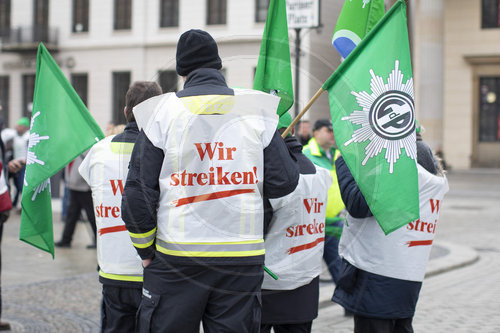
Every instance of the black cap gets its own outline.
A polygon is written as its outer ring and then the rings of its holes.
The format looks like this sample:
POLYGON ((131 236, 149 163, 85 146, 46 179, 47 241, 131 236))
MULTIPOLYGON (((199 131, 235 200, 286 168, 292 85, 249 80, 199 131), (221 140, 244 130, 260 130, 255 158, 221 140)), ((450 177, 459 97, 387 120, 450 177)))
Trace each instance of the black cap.
POLYGON ((192 71, 199 68, 213 68, 218 70, 222 68, 221 60, 218 54, 218 48, 216 43, 210 34, 205 31, 196 29, 192 29, 183 33, 180 37, 177 45, 176 62, 176 71, 181 76, 186 76, 192 71))
POLYGON ((326 127, 330 130, 333 130, 332 123, 330 120, 326 119, 320 119, 316 121, 314 125, 313 130, 314 131, 321 129, 322 127, 326 127))

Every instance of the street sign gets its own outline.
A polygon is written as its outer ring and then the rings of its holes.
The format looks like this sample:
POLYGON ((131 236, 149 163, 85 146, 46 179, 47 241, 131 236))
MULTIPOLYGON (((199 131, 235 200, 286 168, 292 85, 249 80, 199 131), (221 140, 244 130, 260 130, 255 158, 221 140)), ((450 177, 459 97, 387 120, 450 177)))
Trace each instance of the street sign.
POLYGON ((320 0, 286 0, 287 7, 288 23, 288 28, 292 29, 297 28, 311 28, 318 27, 320 23, 319 20, 319 4, 320 0))

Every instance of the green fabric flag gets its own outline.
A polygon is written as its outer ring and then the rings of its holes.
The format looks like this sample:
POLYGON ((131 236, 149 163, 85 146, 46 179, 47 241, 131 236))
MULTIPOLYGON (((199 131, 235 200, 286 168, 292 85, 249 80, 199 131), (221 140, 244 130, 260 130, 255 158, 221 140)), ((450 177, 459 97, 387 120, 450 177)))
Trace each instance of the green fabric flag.
POLYGON ((281 98, 278 108, 277 114, 281 116, 284 113, 292 106, 294 101, 290 57, 286 5, 285 0, 271 0, 269 6, 263 37, 261 44, 260 53, 254 81, 254 89, 270 93, 275 94, 281 98))
POLYGON ((92 117, 83 103, 43 44, 38 47, 34 98, 24 184, 22 195, 22 211, 20 233, 20 239, 40 249, 50 253, 54 256, 54 249, 50 184, 50 178, 67 164, 95 143, 104 136, 101 130, 92 117))
POLYGON ((347 58, 350 53, 368 33, 383 16, 385 12, 384 0, 345 0, 344 4, 338 19, 332 40, 333 45, 341 55, 343 58, 347 58))
POLYGON ((353 175, 371 210, 384 232, 387 234, 419 218, 419 204, 415 121, 412 73, 406 20, 406 4, 399 0, 322 86, 328 92, 331 114, 336 141, 344 159, 353 175))

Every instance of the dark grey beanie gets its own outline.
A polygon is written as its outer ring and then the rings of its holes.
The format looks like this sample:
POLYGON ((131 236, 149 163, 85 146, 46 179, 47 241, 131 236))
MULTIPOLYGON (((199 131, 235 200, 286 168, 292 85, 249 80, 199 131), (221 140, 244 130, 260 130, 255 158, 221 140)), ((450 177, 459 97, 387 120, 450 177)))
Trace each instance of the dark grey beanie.
POLYGON ((218 48, 216 43, 210 34, 205 31, 196 29, 192 29, 183 33, 180 37, 177 45, 176 62, 176 71, 181 76, 186 76, 192 71, 199 68, 213 68, 218 70, 222 68, 221 60, 218 54, 218 48))

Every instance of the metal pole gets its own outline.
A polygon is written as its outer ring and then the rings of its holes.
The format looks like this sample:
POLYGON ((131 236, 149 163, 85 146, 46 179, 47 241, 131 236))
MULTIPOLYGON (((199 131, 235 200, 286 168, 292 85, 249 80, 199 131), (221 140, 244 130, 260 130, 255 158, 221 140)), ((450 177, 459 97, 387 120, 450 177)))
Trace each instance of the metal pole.
POLYGON ((295 28, 296 35, 295 46, 295 64, 296 68, 295 69, 295 106, 294 119, 299 113, 299 101, 300 73, 300 52, 301 46, 300 48, 301 41, 300 36, 301 28, 295 28))

